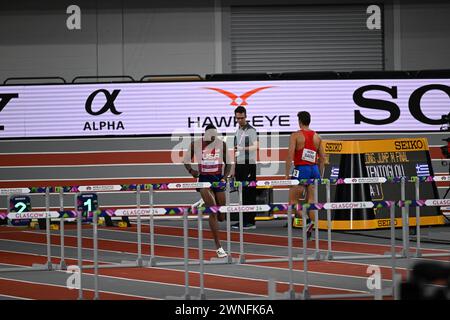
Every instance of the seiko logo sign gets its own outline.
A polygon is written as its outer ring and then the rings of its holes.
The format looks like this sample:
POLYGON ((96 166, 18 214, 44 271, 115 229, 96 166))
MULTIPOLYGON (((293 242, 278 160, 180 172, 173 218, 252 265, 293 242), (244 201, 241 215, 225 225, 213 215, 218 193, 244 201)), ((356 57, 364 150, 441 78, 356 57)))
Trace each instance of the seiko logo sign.
POLYGON ((326 143, 325 146, 325 152, 341 152, 342 148, 342 143, 326 143))
MULTIPOLYGON (((372 119, 363 115, 360 110, 354 110, 354 123, 357 124, 366 123, 376 125, 385 125, 390 124, 396 121, 400 118, 400 109, 396 103, 392 101, 363 97, 366 92, 377 91, 381 91, 386 93, 394 99, 398 99, 398 90, 397 86, 390 87, 379 85, 369 85, 358 88, 354 93, 353 98, 355 104, 363 108, 388 112, 389 116, 383 119, 372 119)), ((426 116, 422 110, 421 101, 425 94, 431 91, 439 91, 445 93, 450 98, 450 87, 446 85, 436 84, 431 84, 420 87, 413 91, 409 98, 408 105, 411 116, 422 123, 430 125, 438 125, 446 123, 442 118, 436 119, 432 119, 426 116)), ((448 111, 450 108, 450 99, 446 101, 448 111)))
MULTIPOLYGON (((0 93, 0 113, 12 99, 20 97, 19 96, 19 94, 15 93, 0 93)), ((4 130, 4 126, 0 124, 0 131, 2 131, 4 130)))
MULTIPOLYGON (((115 105, 115 101, 121 90, 116 89, 111 93, 104 89, 100 89, 91 93, 87 99, 85 105, 86 112, 94 116, 98 116, 103 114, 109 111, 115 115, 119 115, 122 113, 117 110, 115 105), (93 111, 92 105, 94 100, 101 92, 106 100, 102 108, 97 111, 93 111)), ((85 122, 83 131, 89 130, 87 131, 118 130, 125 130, 124 125, 122 121, 94 121, 90 122, 85 122)))
POLYGON ((419 150, 423 149, 424 145, 422 141, 420 140, 412 140, 408 141, 396 141, 395 144, 395 149, 398 150, 419 150))

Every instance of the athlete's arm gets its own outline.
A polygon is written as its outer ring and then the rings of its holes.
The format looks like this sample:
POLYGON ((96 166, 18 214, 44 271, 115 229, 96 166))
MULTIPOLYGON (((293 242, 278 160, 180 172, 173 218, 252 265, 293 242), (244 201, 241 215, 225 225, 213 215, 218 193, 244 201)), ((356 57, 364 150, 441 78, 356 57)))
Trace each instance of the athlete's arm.
POLYGON ((323 145, 321 137, 317 134, 316 134, 319 141, 318 154, 318 158, 319 168, 321 177, 322 179, 324 174, 325 158, 325 154, 323 145))
POLYGON ((186 169, 194 178, 198 177, 198 171, 194 170, 191 165, 194 158, 194 142, 191 142, 189 149, 187 151, 184 156, 183 162, 186 169))
POLYGON ((291 166, 294 156, 296 145, 296 141, 297 135, 296 133, 292 133, 290 137, 289 144, 288 153, 286 158, 285 169, 285 177, 286 179, 290 179, 290 172, 291 166))

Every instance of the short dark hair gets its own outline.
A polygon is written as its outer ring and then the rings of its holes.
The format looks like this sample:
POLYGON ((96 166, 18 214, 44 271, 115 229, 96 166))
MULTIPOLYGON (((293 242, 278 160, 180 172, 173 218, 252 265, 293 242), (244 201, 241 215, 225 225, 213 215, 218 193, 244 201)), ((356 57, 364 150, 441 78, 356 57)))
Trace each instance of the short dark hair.
POLYGON ((212 124, 208 124, 205 128, 205 132, 209 130, 210 129, 218 129, 212 124))
POLYGON ((311 117, 309 113, 305 111, 300 111, 302 112, 298 112, 297 116, 300 123, 307 126, 309 125, 311 121, 311 117))
POLYGON ((239 106, 235 109, 234 113, 244 113, 246 116, 246 111, 245 107, 241 106, 239 106))

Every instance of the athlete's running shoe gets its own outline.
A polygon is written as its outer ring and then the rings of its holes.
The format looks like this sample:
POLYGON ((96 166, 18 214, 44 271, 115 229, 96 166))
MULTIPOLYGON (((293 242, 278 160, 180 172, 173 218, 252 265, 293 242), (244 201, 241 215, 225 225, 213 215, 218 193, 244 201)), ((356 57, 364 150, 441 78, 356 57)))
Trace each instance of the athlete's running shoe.
POLYGON ((220 248, 216 250, 216 251, 218 258, 224 258, 228 256, 228 255, 221 246, 220 248))

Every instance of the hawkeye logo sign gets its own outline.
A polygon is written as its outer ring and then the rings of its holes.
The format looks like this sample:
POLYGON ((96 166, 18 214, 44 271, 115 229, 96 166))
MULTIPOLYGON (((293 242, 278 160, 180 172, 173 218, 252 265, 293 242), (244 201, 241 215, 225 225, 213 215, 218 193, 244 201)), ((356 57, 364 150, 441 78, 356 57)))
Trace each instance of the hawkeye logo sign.
MULTIPOLYGON (((202 128, 212 124, 219 128, 225 128, 236 127, 237 123, 233 113, 234 110, 230 110, 230 116, 207 116, 203 117, 199 116, 189 116, 187 119, 187 128, 202 128)), ((252 109, 252 116, 247 117, 248 122, 254 127, 267 127, 271 128, 284 127, 290 127, 290 118, 289 114, 280 114, 274 115, 260 114, 256 114, 255 109, 252 109)), ((209 87, 204 87, 201 89, 209 90, 221 94, 224 98, 227 97, 227 101, 231 107, 244 106, 244 107, 249 105, 248 99, 258 93, 265 90, 277 87, 275 86, 264 86, 262 87, 258 87, 245 92, 239 95, 230 91, 221 88, 209 87)))
POLYGON ((272 86, 266 86, 262 87, 256 88, 246 92, 240 96, 238 96, 235 94, 229 91, 222 89, 218 88, 206 87, 205 89, 213 90, 226 96, 232 100, 230 104, 230 106, 236 106, 236 107, 240 105, 242 106, 246 106, 248 105, 247 100, 249 98, 256 93, 263 90, 274 87, 272 86))

